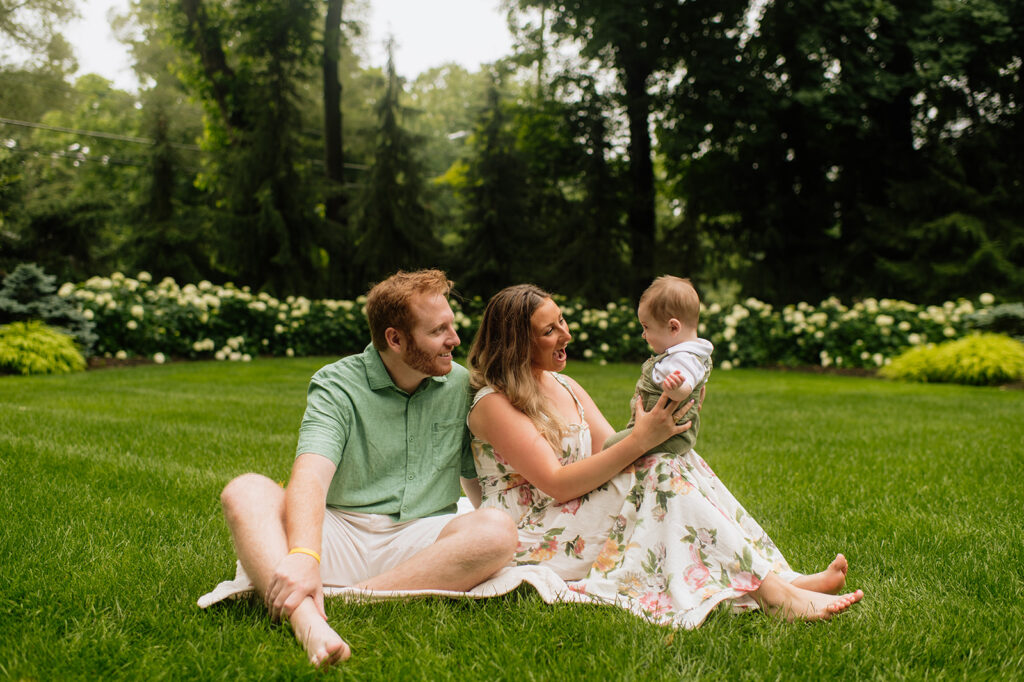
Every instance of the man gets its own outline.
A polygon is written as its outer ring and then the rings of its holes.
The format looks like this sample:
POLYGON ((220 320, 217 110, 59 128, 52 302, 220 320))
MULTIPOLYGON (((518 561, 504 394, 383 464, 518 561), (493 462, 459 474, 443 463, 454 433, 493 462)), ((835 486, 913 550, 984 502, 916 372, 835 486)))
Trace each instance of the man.
POLYGON ((314 666, 348 659, 351 649, 327 623, 322 585, 356 586, 372 590, 417 589, 469 590, 510 561, 518 539, 510 516, 490 508, 455 517, 460 481, 476 507, 480 492, 467 442, 468 372, 452 361, 451 351, 460 343, 448 299, 451 283, 438 269, 396 274, 370 289, 366 306, 372 342, 364 351, 322 368, 311 380, 292 473, 286 491, 264 475, 246 474, 231 481, 222 492, 223 509, 240 562, 274 618, 287 618, 314 666))

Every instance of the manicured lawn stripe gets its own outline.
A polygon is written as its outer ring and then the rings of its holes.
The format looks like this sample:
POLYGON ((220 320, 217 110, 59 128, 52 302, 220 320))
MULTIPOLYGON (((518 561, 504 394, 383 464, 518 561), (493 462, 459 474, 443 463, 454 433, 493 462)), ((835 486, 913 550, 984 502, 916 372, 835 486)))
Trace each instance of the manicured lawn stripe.
MULTIPOLYGON (((842 550, 851 560, 850 586, 865 589, 866 600, 829 624, 789 625, 755 614, 713 613, 699 630, 674 632, 644 622, 616 608, 544 604, 530 588, 480 603, 434 599, 376 604, 327 603, 330 621, 353 644, 354 660, 328 674, 331 678, 564 680, 869 678, 874 679, 1020 679, 1024 673, 1024 523, 1019 482, 1024 479, 1024 392, 951 386, 895 384, 873 379, 746 370, 713 374, 698 449, 799 570, 817 570, 842 550)), ((16 679, 213 679, 316 678, 286 627, 271 624, 255 599, 198 610, 195 598, 233 574, 233 550, 219 511, 218 492, 231 477, 252 469, 283 481, 288 475, 308 377, 329 358, 306 358, 237 364, 196 362, 98 371, 61 377, 0 377, 0 638, 0 676, 16 679)), ((616 428, 625 423, 637 366, 573 363, 569 372, 588 388, 616 428)))

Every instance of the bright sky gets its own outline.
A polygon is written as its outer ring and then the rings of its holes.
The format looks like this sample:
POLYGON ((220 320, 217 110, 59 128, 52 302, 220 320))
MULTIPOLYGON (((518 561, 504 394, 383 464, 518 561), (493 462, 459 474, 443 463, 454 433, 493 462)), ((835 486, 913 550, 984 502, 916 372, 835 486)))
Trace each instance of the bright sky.
MULTIPOLYGON (((411 78, 430 68, 452 60, 470 69, 510 54, 511 38, 506 27, 505 20, 498 8, 499 0, 370 0, 371 14, 369 30, 370 65, 384 66, 384 40, 389 33, 396 39, 396 68, 401 75, 411 78)), ((130 59, 124 47, 114 39, 107 18, 109 11, 125 12, 129 0, 80 0, 79 7, 83 18, 64 30, 65 37, 74 45, 79 63, 79 74, 98 73, 113 81, 116 87, 135 91, 138 85, 130 66, 130 59)))

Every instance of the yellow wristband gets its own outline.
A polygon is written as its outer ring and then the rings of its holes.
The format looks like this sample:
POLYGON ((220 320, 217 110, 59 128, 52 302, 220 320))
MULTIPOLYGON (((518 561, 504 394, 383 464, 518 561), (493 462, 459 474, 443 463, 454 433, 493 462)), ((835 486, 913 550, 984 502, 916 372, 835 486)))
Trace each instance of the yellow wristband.
POLYGON ((299 553, 308 555, 314 558, 320 565, 321 559, 320 555, 316 552, 310 549, 302 547, 296 547, 289 550, 289 555, 299 553))

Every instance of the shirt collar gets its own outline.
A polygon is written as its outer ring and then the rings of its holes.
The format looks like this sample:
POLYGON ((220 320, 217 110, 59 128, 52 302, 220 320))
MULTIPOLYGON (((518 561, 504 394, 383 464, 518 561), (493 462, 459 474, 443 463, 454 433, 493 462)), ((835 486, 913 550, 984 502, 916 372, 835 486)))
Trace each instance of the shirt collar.
POLYGON ((714 347, 710 342, 703 338, 699 338, 694 341, 685 341, 667 348, 664 352, 665 355, 681 351, 702 352, 709 354, 713 351, 714 347))
MULTIPOLYGON (((400 390, 394 383, 378 351, 371 342, 364 350, 362 354, 362 358, 366 371, 369 388, 372 390, 378 390, 392 386, 396 390, 400 390)), ((435 382, 444 383, 448 380, 447 375, 429 377, 435 382)))

